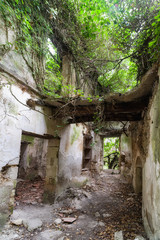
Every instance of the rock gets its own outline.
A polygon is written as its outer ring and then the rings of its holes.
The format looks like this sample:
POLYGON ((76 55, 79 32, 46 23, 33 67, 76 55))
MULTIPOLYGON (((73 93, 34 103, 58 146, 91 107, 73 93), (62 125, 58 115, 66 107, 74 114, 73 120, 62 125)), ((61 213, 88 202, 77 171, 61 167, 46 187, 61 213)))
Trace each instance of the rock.
POLYGON ((14 209, 12 216, 11 214, 10 221, 11 221, 19 219, 19 212, 15 210, 14 209))
POLYGON ((96 212, 95 215, 95 217, 100 217, 100 213, 98 212, 96 212))
POLYGON ((37 218, 38 219, 31 219, 23 220, 23 222, 24 226, 29 230, 27 231, 32 231, 42 226, 42 224, 43 224, 41 220, 37 218))
POLYGON ((40 233, 37 237, 38 237, 37 240, 50 240, 52 239, 57 240, 55 239, 59 240, 57 239, 63 236, 60 236, 64 233, 63 232, 59 230, 53 230, 55 229, 51 230, 46 230, 40 233))
POLYGON ((133 201, 135 200, 131 197, 126 199, 128 200, 126 201, 133 201))
POLYGON ((78 187, 79 188, 84 186, 84 184, 85 186, 88 181, 88 178, 84 176, 80 176, 78 177, 73 177, 70 179, 70 183, 71 187, 78 187))
POLYGON ((123 240, 123 235, 122 231, 118 231, 120 232, 115 232, 114 235, 114 240, 123 240))
POLYGON ((72 209, 69 209, 65 210, 61 210, 60 213, 67 214, 72 214, 73 212, 73 210, 72 209))
POLYGON ((98 224, 98 222, 94 221, 92 221, 88 223, 87 227, 92 229, 96 227, 98 224))
POLYGON ((98 224, 100 225, 98 226, 104 227, 105 225, 105 223, 100 221, 98 224))
POLYGON ((58 218, 53 222, 58 225, 59 224, 63 221, 59 218, 58 218))
POLYGON ((75 200, 72 200, 72 206, 74 206, 74 208, 78 210, 82 209, 81 202, 81 201, 77 199, 73 199, 75 200))
POLYGON ((22 219, 14 219, 16 220, 11 220, 11 224, 19 226, 22 225, 23 221, 22 219))
POLYGON ((104 218, 109 217, 112 215, 110 214, 105 213, 102 215, 104 218))
POLYGON ((20 236, 18 234, 12 231, 9 232, 11 233, 3 234, 0 236, 0 240, 13 240, 18 238, 20 236))
POLYGON ((143 237, 138 235, 139 236, 135 236, 137 237, 133 240, 145 240, 145 238, 143 238, 143 237))
POLYGON ((83 191, 84 195, 89 199, 93 198, 91 197, 93 196, 89 193, 85 191, 83 191))
POLYGON ((77 220, 75 219, 77 218, 69 217, 65 217, 67 218, 62 218, 63 222, 68 223, 72 223, 77 220))
POLYGON ((82 219, 82 220, 86 218, 86 215, 82 215, 77 218, 80 220, 82 219))
POLYGON ((58 240, 65 240, 65 237, 64 236, 57 239, 58 240))

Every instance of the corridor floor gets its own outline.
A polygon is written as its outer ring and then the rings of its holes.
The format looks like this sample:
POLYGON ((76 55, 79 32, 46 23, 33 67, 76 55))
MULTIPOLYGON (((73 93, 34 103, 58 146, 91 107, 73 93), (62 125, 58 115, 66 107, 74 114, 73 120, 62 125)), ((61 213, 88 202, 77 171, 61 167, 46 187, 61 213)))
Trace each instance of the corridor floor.
POLYGON ((24 196, 19 196, 16 200, 16 206, 11 217, 11 219, 5 227, 0 237, 0 240, 48 240, 96 240, 101 239, 110 240, 114 240, 114 233, 118 231, 122 231, 124 240, 131 240, 139 236, 144 237, 141 239, 147 239, 143 227, 141 213, 141 196, 134 194, 132 187, 116 173, 112 174, 112 171, 104 171, 99 176, 92 179, 82 188, 70 188, 58 198, 55 204, 50 205, 42 204, 41 201, 42 194, 39 194, 40 188, 40 184, 37 182, 32 185, 38 189, 33 192, 33 188, 29 188, 21 186, 21 191, 23 194, 23 189, 28 199, 24 200, 24 196), (70 221, 72 223, 66 223, 66 221, 70 221), (37 191, 37 197, 35 193, 37 191))

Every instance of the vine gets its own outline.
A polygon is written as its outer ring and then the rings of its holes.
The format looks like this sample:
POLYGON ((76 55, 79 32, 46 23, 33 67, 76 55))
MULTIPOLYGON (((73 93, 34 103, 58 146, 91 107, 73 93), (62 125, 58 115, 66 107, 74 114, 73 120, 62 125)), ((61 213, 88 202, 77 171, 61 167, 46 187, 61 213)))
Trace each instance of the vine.
MULTIPOLYGON (((63 56, 70 55, 75 69, 77 73, 77 78, 81 84, 83 78, 90 88, 91 95, 103 95, 112 92, 125 92, 135 87, 140 78, 151 66, 155 62, 159 59, 160 20, 160 14, 158 5, 156 1, 148 0, 147 1, 133 0, 124 1, 120 0, 99 0, 78 0, 46 0, 42 1, 38 0, 1 0, 0 5, 0 15, 5 24, 6 32, 6 36, 8 33, 7 29, 13 29, 16 35, 14 43, 7 43, 0 48, 2 58, 11 48, 21 54, 30 69, 37 84, 39 90, 52 97, 59 97, 61 94, 63 80, 61 75, 62 61, 63 56), (49 48, 48 39, 56 49, 55 54, 52 54, 49 48)), ((71 91, 75 91, 76 89, 68 89, 66 84, 66 90, 71 91)), ((79 83, 76 90, 82 90, 79 83)))

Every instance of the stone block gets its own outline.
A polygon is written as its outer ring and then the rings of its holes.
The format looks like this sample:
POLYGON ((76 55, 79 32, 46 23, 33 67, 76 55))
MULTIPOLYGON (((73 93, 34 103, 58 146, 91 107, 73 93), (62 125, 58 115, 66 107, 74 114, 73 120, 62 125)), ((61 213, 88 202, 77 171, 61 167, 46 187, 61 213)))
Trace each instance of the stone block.
POLYGON ((0 211, 6 213, 8 213, 8 211, 10 200, 11 195, 13 187, 13 185, 9 185, 5 184, 3 187, 1 184, 0 189, 0 201, 1 199, 0 204, 0 211))
POLYGON ((0 230, 2 230, 4 226, 7 221, 8 217, 8 214, 4 213, 0 213, 0 230))
POLYGON ((115 232, 114 235, 114 240, 123 240, 123 235, 122 231, 117 231, 119 232, 115 232))
POLYGON ((18 167, 16 166, 10 166, 7 170, 6 175, 5 173, 5 177, 10 179, 15 180, 17 179, 18 169, 18 167))

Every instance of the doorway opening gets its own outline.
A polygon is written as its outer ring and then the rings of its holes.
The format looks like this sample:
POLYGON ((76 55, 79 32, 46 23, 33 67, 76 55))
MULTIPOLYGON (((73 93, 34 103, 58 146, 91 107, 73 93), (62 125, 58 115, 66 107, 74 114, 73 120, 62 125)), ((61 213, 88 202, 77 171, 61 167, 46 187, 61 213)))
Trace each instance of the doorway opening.
POLYGON ((104 138, 103 145, 103 150, 104 162, 103 169, 118 169, 119 167, 119 153, 120 155, 119 148, 119 137, 113 137, 109 138, 104 138))
POLYGON ((44 181, 46 174, 46 158, 47 154, 48 140, 46 139, 41 138, 22 134, 21 142, 20 157, 18 172, 17 184, 16 189, 16 194, 15 199, 18 204, 18 202, 29 203, 38 203, 42 202, 43 198, 44 186, 44 181))

